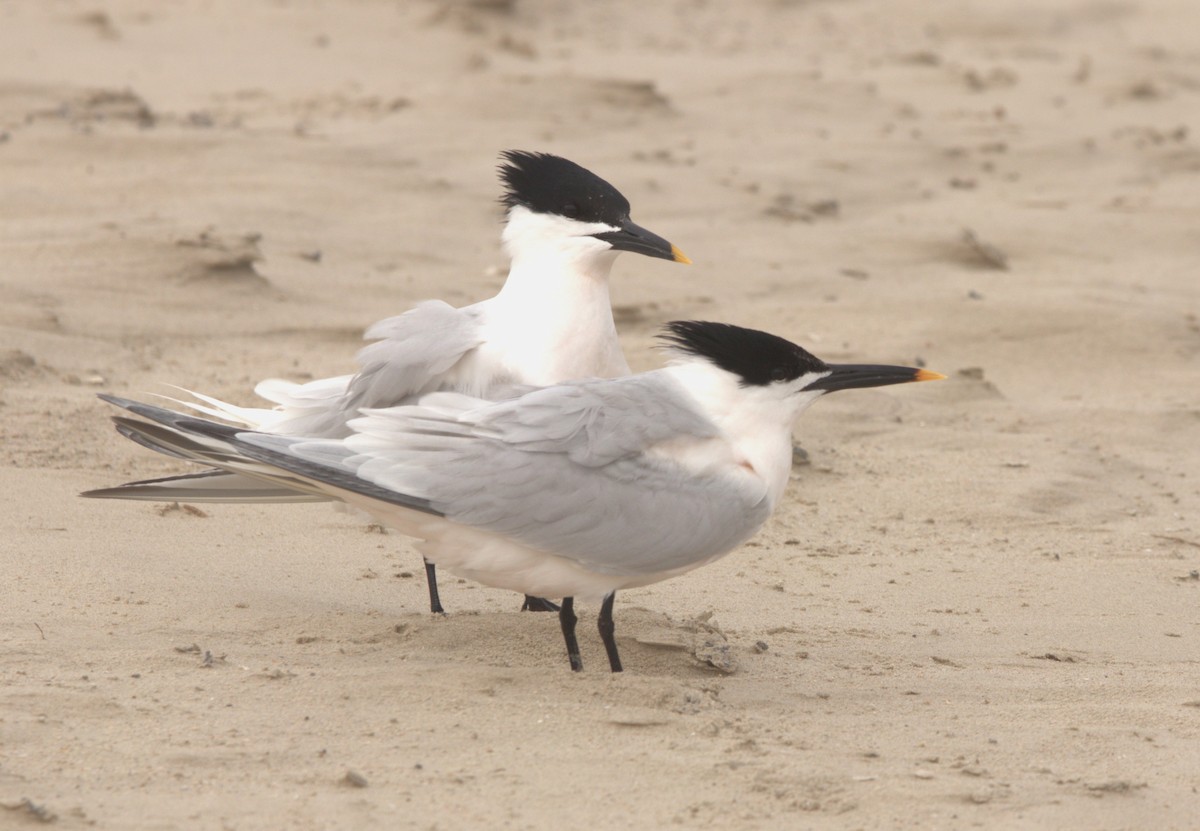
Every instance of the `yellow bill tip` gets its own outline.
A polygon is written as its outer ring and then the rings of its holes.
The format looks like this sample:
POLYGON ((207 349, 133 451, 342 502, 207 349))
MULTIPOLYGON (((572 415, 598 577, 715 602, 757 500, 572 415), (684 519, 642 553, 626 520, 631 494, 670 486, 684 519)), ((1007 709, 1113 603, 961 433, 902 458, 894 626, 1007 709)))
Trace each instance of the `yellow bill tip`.
POLYGON ((940 373, 924 369, 919 369, 916 373, 913 380, 918 382, 923 381, 931 381, 944 380, 947 376, 940 373))
POLYGON ((692 264, 692 260, 685 255, 679 248, 674 245, 671 246, 671 251, 674 261, 684 264, 692 264))

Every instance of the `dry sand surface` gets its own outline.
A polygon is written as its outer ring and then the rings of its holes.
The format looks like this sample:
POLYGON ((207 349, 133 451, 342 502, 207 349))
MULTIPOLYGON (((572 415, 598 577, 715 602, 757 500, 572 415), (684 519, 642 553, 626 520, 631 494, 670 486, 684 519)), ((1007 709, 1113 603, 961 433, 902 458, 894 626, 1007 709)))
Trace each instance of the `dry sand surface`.
POLYGON ((0 827, 139 829, 598 828, 1198 828, 1200 815, 1200 5, 1192 0, 1105 0, 581 3, 526 0, 375 2, 31 2, 0 3, 0 827), (683 247, 694 267, 623 255, 611 280, 621 334, 635 368, 656 367, 655 328, 677 316, 718 319, 775 331, 837 361, 926 362, 950 381, 833 396, 804 416, 796 437, 807 452, 781 508, 757 539, 713 567, 617 598, 617 628, 628 671, 612 677, 584 604, 584 673, 568 672, 555 617, 517 612, 519 597, 445 577, 446 618, 429 616, 419 560, 407 542, 323 506, 168 506, 79 500, 77 491, 180 469, 116 436, 98 390, 145 397, 172 382, 247 404, 255 380, 349 372, 364 326, 430 296, 463 303, 490 296, 504 279, 494 167, 503 148, 552 150, 593 168, 630 196, 636 220, 683 247))

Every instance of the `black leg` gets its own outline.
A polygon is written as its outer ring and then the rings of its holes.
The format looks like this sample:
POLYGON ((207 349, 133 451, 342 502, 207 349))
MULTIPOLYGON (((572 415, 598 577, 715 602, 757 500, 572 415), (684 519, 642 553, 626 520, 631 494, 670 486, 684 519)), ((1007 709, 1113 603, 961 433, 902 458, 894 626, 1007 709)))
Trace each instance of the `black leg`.
POLYGON ((611 671, 615 673, 623 670, 614 636, 615 628, 613 617, 613 605, 615 598, 615 590, 604 597, 598 618, 598 628, 610 662, 611 671))
POLYGON ((575 633, 577 618, 573 611, 573 597, 567 597, 563 599, 559 612, 560 623, 566 644, 571 670, 577 672, 582 670, 582 662, 575 633))
POLYGON ((430 601, 430 608, 432 613, 437 614, 444 614, 444 610, 441 604, 437 585, 436 568, 434 564, 426 559, 424 560, 430 601))
POLYGON ((536 597, 526 594, 520 611, 543 612, 556 612, 560 610, 560 607, 547 599, 536 597))

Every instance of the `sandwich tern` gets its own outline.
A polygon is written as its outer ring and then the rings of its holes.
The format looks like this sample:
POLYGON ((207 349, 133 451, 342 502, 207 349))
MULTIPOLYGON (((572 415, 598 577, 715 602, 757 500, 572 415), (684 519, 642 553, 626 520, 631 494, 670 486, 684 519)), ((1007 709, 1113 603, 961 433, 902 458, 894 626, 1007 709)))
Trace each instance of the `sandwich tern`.
MULTIPOLYGON (((486 399, 500 397, 514 385, 544 386, 581 378, 623 376, 630 372, 617 338, 607 281, 617 255, 623 250, 687 264, 691 261, 675 246, 630 220, 630 202, 611 184, 576 163, 551 154, 512 150, 503 153, 499 174, 505 189, 501 200, 507 215, 501 241, 512 262, 508 276, 497 296, 459 309, 436 299, 368 327, 364 339, 375 341, 357 353, 358 373, 300 383, 271 379, 257 384, 255 394, 276 405, 272 408, 239 407, 186 389, 199 403, 177 402, 258 432, 315 438, 344 438, 352 432, 349 423, 363 408, 384 408, 412 402, 429 392, 451 390, 486 399)), ((126 499, 201 502, 277 502, 322 501, 329 497, 317 492, 298 492, 239 473, 219 469, 149 480, 92 495, 126 499)), ((431 611, 442 613, 434 563, 425 561, 431 611)), ((527 596, 523 608, 551 611, 557 607, 537 597, 527 596)))
MULTIPOLYGON (((772 334, 722 323, 679 321, 668 324, 662 337, 673 356, 665 368, 619 378, 582 380, 518 391, 512 398, 493 402, 460 392, 433 392, 397 407, 367 408, 349 422, 351 435, 328 439, 263 433, 106 395, 101 397, 131 414, 113 417, 120 434, 163 453, 223 469, 266 487, 344 501, 412 537, 427 560, 478 582, 539 597, 564 598, 558 614, 572 670, 582 669, 575 629, 574 597, 601 599, 598 627, 613 672, 622 670, 614 634, 613 603, 617 591, 676 577, 728 554, 757 532, 781 500, 792 468, 792 427, 802 411, 828 392, 945 378, 927 370, 900 366, 826 363, 795 344, 772 334)), ((83 495, 112 497, 121 487, 83 495)))

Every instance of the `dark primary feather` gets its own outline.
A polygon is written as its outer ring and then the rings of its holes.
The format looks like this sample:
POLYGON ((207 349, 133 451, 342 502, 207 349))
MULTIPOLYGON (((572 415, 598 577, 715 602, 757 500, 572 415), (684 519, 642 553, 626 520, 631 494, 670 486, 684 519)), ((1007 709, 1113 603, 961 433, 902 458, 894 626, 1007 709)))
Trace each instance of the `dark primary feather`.
MULTIPOLYGON (((386 490, 357 477, 352 467, 340 467, 329 463, 327 454, 318 463, 289 452, 294 445, 310 443, 323 448, 338 447, 336 442, 293 438, 257 433, 107 394, 99 394, 101 399, 147 420, 142 421, 124 416, 115 417, 120 432, 143 446, 169 455, 255 477, 270 483, 293 487, 303 493, 313 493, 315 489, 302 480, 309 479, 361 494, 371 498, 428 513, 440 515, 427 500, 386 490), (259 462, 276 470, 258 467, 247 462, 259 462)), ((82 494, 104 498, 115 497, 116 488, 82 494)), ((349 450, 341 450, 342 457, 352 455, 349 450)), ((145 483, 130 483, 131 488, 145 483)))
POLYGON ((764 386, 770 383, 792 381, 806 374, 829 371, 828 365, 802 348, 783 338, 764 332, 728 324, 703 321, 673 321, 665 324, 665 332, 658 337, 672 347, 684 353, 707 359, 720 368, 741 377, 743 386, 764 386))
MULTIPOLYGON (((81 493, 83 497, 162 502, 217 503, 260 503, 286 504, 331 501, 330 497, 299 490, 282 484, 229 473, 224 470, 218 469, 131 482, 115 487, 90 490, 81 493)), ((127 428, 118 430, 128 438, 160 452, 164 452, 162 448, 136 438, 133 431, 127 428)))
POLYGON ((575 163, 551 154, 511 150, 501 154, 505 162, 499 169, 501 179, 506 189, 500 201, 509 209, 519 205, 537 213, 554 214, 590 223, 596 222, 618 227, 630 217, 630 203, 613 185, 575 163))

